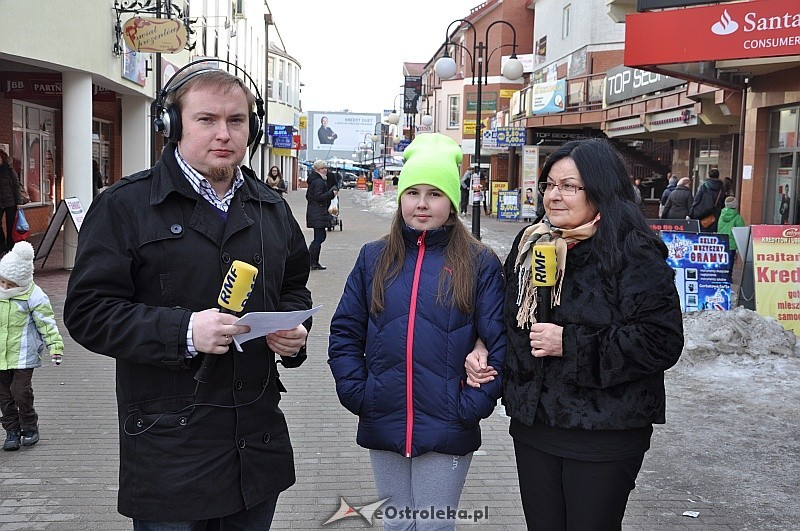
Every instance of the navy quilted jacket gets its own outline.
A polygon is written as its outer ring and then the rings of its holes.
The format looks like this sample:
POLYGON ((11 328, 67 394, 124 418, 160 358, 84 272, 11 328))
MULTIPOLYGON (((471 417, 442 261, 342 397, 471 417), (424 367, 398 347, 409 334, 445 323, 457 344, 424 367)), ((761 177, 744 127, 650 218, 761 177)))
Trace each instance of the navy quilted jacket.
POLYGON ((501 377, 476 389, 465 385, 464 361, 479 336, 490 351, 489 364, 500 371, 503 364, 506 340, 502 318, 503 296, 503 275, 499 259, 487 250, 476 257, 475 312, 469 316, 452 307, 444 307, 436 301, 440 273, 444 267, 444 251, 449 229, 422 232, 406 227, 404 234, 407 243, 406 258, 400 273, 385 289, 385 310, 376 316, 369 313, 374 267, 385 245, 384 241, 371 242, 362 248, 331 323, 329 346, 329 360, 340 402, 359 417, 357 443, 363 447, 397 452, 407 456, 416 456, 432 451, 447 454, 464 455, 480 447, 479 420, 490 415, 501 393, 501 377))

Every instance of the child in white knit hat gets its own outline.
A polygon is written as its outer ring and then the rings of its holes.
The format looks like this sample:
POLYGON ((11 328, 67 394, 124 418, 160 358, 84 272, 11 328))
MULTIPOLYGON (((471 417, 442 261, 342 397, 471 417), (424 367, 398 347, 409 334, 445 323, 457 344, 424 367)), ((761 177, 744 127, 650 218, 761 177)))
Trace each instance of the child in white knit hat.
POLYGON ((33 281, 33 266, 34 250, 30 243, 23 241, 15 244, 12 250, 0 259, 0 348, 0 406, 2 426, 8 434, 2 449, 9 451, 17 450, 22 446, 31 446, 39 442, 38 418, 33 405, 34 397, 31 383, 33 369, 41 366, 41 352, 46 344, 55 365, 60 365, 64 348, 63 341, 56 324, 54 312, 48 297, 33 281))

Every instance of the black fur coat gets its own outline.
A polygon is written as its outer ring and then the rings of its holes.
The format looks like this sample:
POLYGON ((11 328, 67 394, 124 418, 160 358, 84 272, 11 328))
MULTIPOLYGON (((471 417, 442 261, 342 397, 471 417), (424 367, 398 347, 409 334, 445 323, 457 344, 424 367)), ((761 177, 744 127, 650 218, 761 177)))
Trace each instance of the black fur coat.
MULTIPOLYGON (((517 278, 514 267, 521 231, 506 261, 505 269, 507 281, 504 314, 508 336, 508 347, 504 368, 504 404, 511 417, 531 427, 536 420, 552 427, 598 430, 638 428, 665 422, 664 371, 676 363, 683 348, 682 316, 672 270, 665 261, 663 254, 655 245, 643 250, 643 255, 612 276, 602 276, 591 250, 591 240, 580 242, 568 251, 561 295, 561 305, 553 309, 553 322, 563 327, 563 357, 534 358, 531 353, 529 330, 517 328, 517 278)), ((617 248, 607 252, 620 252, 617 248)))

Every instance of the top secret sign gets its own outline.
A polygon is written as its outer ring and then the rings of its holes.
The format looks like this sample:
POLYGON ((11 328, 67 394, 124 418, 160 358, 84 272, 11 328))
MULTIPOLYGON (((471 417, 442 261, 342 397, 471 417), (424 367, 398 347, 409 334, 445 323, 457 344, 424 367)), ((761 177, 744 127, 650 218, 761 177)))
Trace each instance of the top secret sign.
POLYGON ((671 77, 665 75, 623 66, 608 69, 605 80, 605 104, 608 105, 639 96, 652 93, 685 84, 686 80, 671 77))

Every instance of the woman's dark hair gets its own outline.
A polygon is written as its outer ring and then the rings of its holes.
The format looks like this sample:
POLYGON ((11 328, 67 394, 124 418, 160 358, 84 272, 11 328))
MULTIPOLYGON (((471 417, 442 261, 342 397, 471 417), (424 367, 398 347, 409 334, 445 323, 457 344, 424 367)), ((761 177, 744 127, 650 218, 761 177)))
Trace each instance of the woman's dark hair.
POLYGON ((566 157, 573 160, 582 178, 587 200, 597 208, 601 215, 596 234, 591 239, 592 250, 602 272, 608 274, 618 271, 626 257, 639 255, 645 249, 655 245, 667 258, 667 248, 649 226, 635 201, 633 186, 628 179, 629 172, 620 154, 609 142, 603 139, 586 139, 567 142, 550 154, 543 167, 539 181, 546 182, 553 164, 566 157))
POLYGON ((278 171, 277 176, 280 177, 282 176, 280 168, 279 168, 276 166, 271 166, 268 173, 269 176, 272 176, 272 170, 274 169, 278 171))

